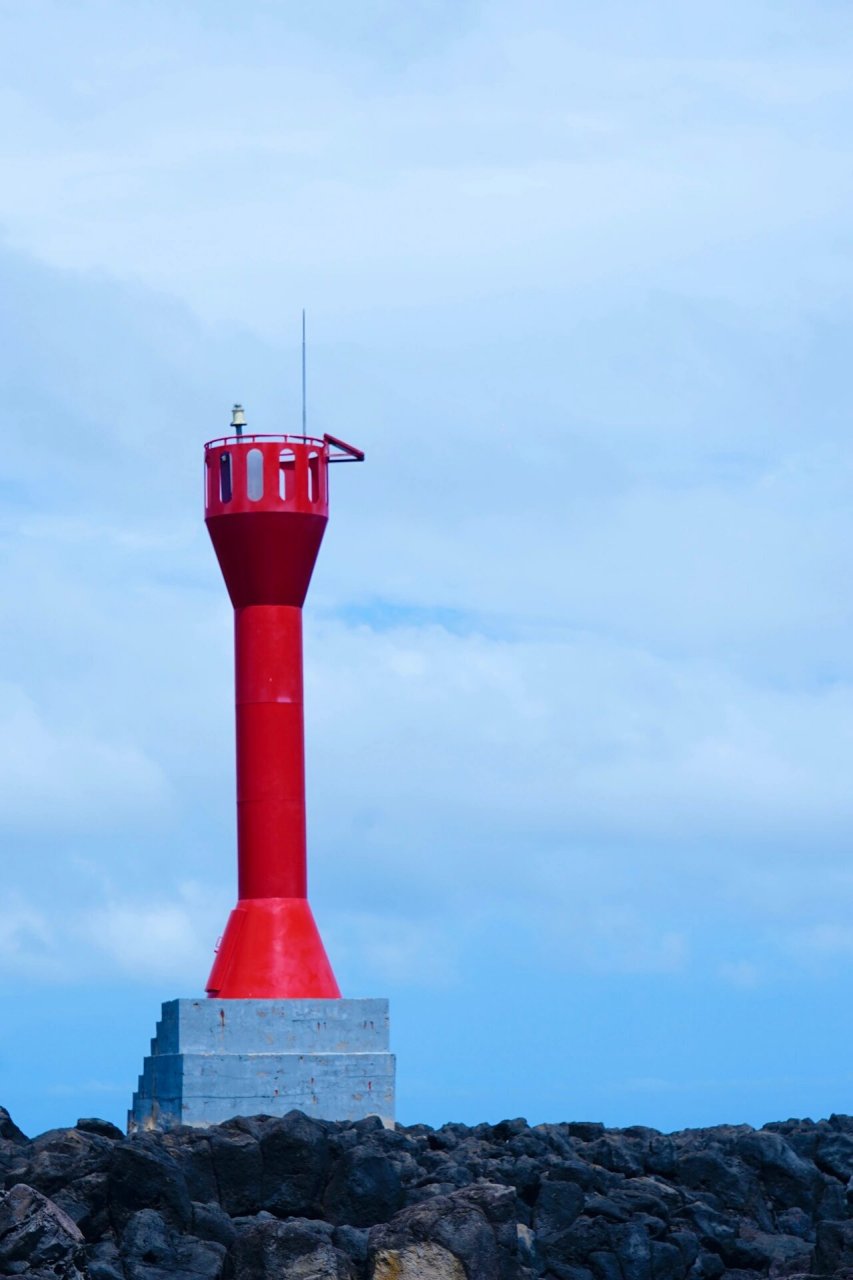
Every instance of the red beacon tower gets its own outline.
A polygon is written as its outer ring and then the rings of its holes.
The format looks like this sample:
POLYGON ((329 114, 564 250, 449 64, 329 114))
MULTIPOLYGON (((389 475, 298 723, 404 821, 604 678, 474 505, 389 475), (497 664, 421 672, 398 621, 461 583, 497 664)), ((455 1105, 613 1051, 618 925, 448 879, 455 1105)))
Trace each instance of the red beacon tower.
POLYGON ((340 998, 340 991, 307 900, 306 833, 303 708, 302 609, 328 518, 328 468, 332 462, 363 461, 363 452, 331 436, 243 434, 245 419, 241 407, 235 405, 232 436, 210 441, 205 447, 205 519, 234 609, 238 874, 238 898, 220 942, 206 988, 208 996, 219 999, 340 998))

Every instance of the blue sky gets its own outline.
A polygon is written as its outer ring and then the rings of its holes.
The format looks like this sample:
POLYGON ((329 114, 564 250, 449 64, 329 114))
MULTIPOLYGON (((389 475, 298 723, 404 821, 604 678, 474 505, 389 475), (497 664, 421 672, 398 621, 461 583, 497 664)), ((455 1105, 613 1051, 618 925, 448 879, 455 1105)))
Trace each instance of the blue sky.
POLYGON ((296 429, 299 419, 299 313, 309 309, 309 422, 366 448, 367 464, 334 472, 332 517, 305 615, 311 898, 345 995, 390 995, 402 1121, 589 1118, 670 1127, 850 1111, 853 1082, 846 1011, 853 972, 853 655, 849 350, 853 336, 853 18, 845 3, 393 3, 55 3, 0 4, 5 73, 0 93, 0 384, 6 424, 0 473, 0 838, 2 852, 0 1099, 30 1132, 94 1113, 122 1121, 162 999, 200 993, 235 889, 229 606, 201 520, 201 444, 224 429, 235 399, 258 430, 296 429))

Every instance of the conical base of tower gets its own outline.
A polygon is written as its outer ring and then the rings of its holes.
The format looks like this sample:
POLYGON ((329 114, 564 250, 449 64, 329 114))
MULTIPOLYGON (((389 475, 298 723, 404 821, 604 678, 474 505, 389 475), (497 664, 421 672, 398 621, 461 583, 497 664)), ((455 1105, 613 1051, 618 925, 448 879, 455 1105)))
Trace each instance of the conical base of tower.
POLYGON ((259 999, 340 998, 341 994, 307 900, 303 898, 258 898, 240 900, 230 916, 216 955, 206 989, 209 997, 221 999, 259 999))

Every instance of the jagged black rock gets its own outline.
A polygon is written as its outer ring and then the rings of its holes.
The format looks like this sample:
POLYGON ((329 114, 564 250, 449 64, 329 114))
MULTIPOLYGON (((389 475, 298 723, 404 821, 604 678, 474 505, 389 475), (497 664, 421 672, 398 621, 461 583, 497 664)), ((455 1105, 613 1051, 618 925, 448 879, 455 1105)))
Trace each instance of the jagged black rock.
POLYGON ((591 1123, 529 1125, 522 1119, 489 1124, 383 1128, 377 1119, 346 1123, 314 1121, 295 1111, 282 1118, 238 1118, 220 1126, 124 1136, 111 1124, 94 1118, 28 1140, 0 1107, 0 1275, 102 1280, 416 1280, 754 1280, 760 1277, 828 1277, 853 1280, 853 1190, 853 1117, 786 1121, 755 1130, 743 1124, 665 1134, 641 1126, 618 1130, 591 1123))

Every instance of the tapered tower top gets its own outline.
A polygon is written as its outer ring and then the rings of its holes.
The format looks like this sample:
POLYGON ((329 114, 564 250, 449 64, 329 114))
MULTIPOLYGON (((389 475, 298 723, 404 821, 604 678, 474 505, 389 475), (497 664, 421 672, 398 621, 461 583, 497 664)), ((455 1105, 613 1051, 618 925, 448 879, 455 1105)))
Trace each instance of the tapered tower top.
POLYGON ((363 461, 364 452, 328 434, 318 438, 295 435, 242 434, 242 422, 238 434, 210 441, 205 447, 205 519, 234 607, 256 604, 303 605, 328 517, 328 468, 331 462, 363 461))

